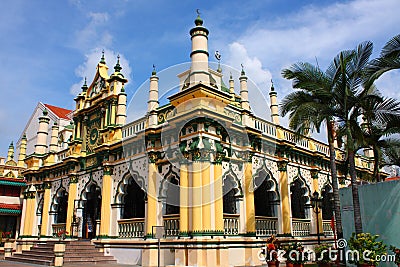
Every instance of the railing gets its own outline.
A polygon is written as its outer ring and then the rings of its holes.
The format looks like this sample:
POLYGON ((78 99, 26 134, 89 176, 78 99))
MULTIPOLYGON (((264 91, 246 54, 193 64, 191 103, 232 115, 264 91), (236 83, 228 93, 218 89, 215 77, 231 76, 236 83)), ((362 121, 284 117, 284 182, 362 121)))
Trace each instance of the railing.
POLYGON ((263 133, 264 133, 269 136, 276 137, 276 125, 270 122, 259 119, 261 118, 256 118, 255 123, 255 128, 259 130, 263 133))
POLYGON ((139 132, 144 130, 146 125, 146 118, 141 118, 137 120, 130 123, 123 127, 122 134, 124 139, 125 138, 129 137, 139 132))
POLYGON ((310 234, 310 227, 311 225, 310 220, 306 219, 299 219, 295 218, 297 219, 292 219, 292 226, 293 236, 298 237, 305 236, 309 236, 310 234))
POLYGON ((54 236, 58 236, 58 233, 62 231, 65 231, 66 229, 66 223, 60 223, 56 224, 52 224, 52 235, 54 236))
POLYGON ((330 220, 323 220, 323 225, 322 223, 323 229, 323 233, 324 231, 325 236, 332 236, 334 235, 333 231, 331 227, 330 220))
POLYGON ((137 218, 133 219, 124 219, 118 220, 118 224, 119 236, 121 238, 137 238, 144 237, 144 233, 145 229, 144 224, 144 218, 137 218))
POLYGON ((276 217, 272 217, 256 216, 256 235, 259 236, 267 236, 276 235, 277 233, 277 219, 276 217))
POLYGON ((172 215, 166 215, 163 217, 164 221, 165 236, 178 236, 180 232, 179 229, 179 224, 180 220, 179 219, 179 215, 174 214, 172 215))
POLYGON ((57 151, 56 158, 56 162, 60 162, 64 159, 65 159, 69 150, 68 148, 66 149, 64 149, 58 152, 57 151))
POLYGON ((224 223, 224 234, 227 235, 237 235, 239 232, 239 214, 225 214, 223 215, 224 223))

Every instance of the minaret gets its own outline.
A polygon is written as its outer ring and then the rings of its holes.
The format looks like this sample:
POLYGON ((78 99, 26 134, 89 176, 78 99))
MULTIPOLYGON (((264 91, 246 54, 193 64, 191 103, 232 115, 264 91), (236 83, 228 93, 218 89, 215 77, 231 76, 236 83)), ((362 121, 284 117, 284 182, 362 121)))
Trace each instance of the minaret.
POLYGON ((157 114, 156 110, 159 106, 158 95, 158 82, 159 78, 157 75, 156 70, 154 64, 152 74, 150 78, 149 98, 148 103, 149 124, 149 126, 153 126, 157 125, 157 114))
POLYGON ((21 140, 19 153, 18 162, 18 167, 25 167, 25 162, 24 162, 26 155, 26 147, 27 141, 26 134, 24 134, 21 140))
POLYGON ((271 119, 274 124, 278 125, 280 124, 279 119, 279 113, 277 101, 277 93, 274 88, 274 85, 271 79, 271 89, 269 94, 270 96, 270 103, 271 103, 270 107, 271 115, 271 119))
POLYGON ((250 107, 248 97, 247 78, 242 64, 241 76, 239 77, 240 85, 241 107, 245 110, 248 111, 250 111, 250 107))
POLYGON ((230 74, 229 85, 229 90, 232 100, 233 102, 235 98, 234 85, 234 81, 232 75, 233 74, 230 74))
POLYGON ((50 119, 47 115, 48 115, 48 112, 46 108, 43 112, 41 117, 39 117, 39 128, 37 132, 37 141, 35 147, 35 154, 41 155, 46 153, 47 145, 47 140, 49 123, 50 119))
POLYGON ((8 149, 7 161, 9 161, 13 160, 14 156, 14 147, 13 142, 11 142, 8 149))
POLYGON ((122 68, 120 65, 120 57, 118 54, 117 58, 117 62, 115 66, 114 67, 114 74, 111 76, 116 75, 119 79, 115 82, 115 86, 116 84, 118 88, 117 89, 114 85, 114 90, 119 89, 120 86, 120 89, 118 94, 117 113, 116 124, 119 125, 124 125, 126 121, 126 111, 127 95, 124 88, 124 85, 127 81, 121 72, 122 68))
POLYGON ((59 127, 57 123, 55 122, 53 126, 52 125, 51 138, 49 150, 51 152, 58 152, 58 141, 59 127))
POLYGON ((204 84, 210 84, 210 76, 208 68, 208 59, 209 55, 208 50, 208 37, 209 31, 203 26, 203 21, 200 17, 199 11, 198 15, 195 21, 195 27, 190 30, 190 32, 192 43, 192 48, 190 56, 191 58, 190 81, 191 86, 200 82, 204 84))

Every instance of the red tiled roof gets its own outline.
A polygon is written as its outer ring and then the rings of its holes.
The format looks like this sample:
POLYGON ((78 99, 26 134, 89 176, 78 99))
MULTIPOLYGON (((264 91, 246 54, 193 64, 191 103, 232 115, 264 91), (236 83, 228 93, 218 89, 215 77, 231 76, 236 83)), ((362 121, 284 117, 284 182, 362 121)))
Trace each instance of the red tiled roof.
POLYGON ((385 181, 399 180, 400 180, 400 177, 389 177, 391 178, 386 178, 385 181))
POLYGON ((0 203, 0 209, 6 209, 17 210, 21 210, 22 208, 20 204, 12 204, 0 203))
POLYGON ((46 107, 47 108, 53 112, 54 114, 60 118, 69 120, 69 117, 68 119, 67 115, 72 112, 72 110, 70 110, 66 109, 51 105, 47 104, 44 104, 46 107))

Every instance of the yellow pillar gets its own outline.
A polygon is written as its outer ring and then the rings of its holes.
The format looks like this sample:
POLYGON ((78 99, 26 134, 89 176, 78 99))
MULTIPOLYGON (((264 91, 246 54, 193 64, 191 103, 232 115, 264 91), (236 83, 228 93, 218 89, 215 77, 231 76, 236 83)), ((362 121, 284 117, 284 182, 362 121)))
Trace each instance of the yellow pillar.
POLYGON ((43 237, 52 236, 52 233, 49 233, 49 220, 50 204, 51 200, 50 196, 51 192, 51 183, 46 181, 46 182, 43 183, 44 189, 44 193, 43 206, 42 213, 41 232, 38 234, 43 237))
POLYGON ((180 166, 180 235, 184 236, 188 236, 187 235, 189 231, 189 217, 188 219, 189 203, 188 199, 189 193, 189 189, 188 170, 188 166, 186 162, 182 162, 180 166))
POLYGON ((149 165, 148 184, 147 206, 146 228, 146 232, 148 237, 152 237, 152 226, 156 226, 157 224, 157 205, 156 182, 157 176, 156 178, 157 168, 155 163, 151 162, 149 165))
POLYGON ((249 235, 255 235, 255 217, 254 196, 254 188, 252 180, 252 162, 250 161, 245 163, 245 184, 244 182, 245 189, 244 191, 245 195, 246 209, 246 234, 249 235))
MULTIPOLYGON (((321 194, 319 187, 318 180, 318 175, 319 171, 317 170, 312 170, 311 173, 311 175, 313 179, 313 189, 314 191, 312 193, 316 191, 317 192, 319 193, 319 197, 322 197, 321 194)), ((322 221, 323 223, 322 216, 322 210, 323 209, 319 208, 319 213, 315 215, 318 216, 318 225, 319 229, 318 234, 324 233, 323 232, 323 226, 322 221)), ((314 231, 317 232, 317 229, 314 231)))
POLYGON ((278 162, 279 179, 280 189, 281 198, 282 218, 282 228, 283 234, 291 234, 291 213, 289 197, 290 197, 288 186, 287 164, 287 161, 281 160, 283 161, 278 162))
POLYGON ((202 178, 202 219, 203 227, 202 225, 203 232, 208 232, 212 231, 211 226, 211 202, 210 173, 210 162, 208 161, 203 161, 202 164, 202 168, 201 172, 202 178))
POLYGON ((110 235, 111 229, 110 225, 111 215, 111 206, 112 184, 112 176, 111 178, 112 171, 112 167, 110 166, 104 166, 103 180, 102 187, 102 194, 101 213, 100 232, 100 236, 103 237, 107 237, 110 235))
POLYGON ((33 223, 35 216, 35 210, 36 192, 35 192, 30 191, 25 193, 26 203, 26 209, 23 234, 25 236, 32 236, 33 232, 33 223))
POLYGON ((69 188, 68 202, 67 213, 66 225, 66 229, 72 237, 72 225, 74 213, 74 206, 75 200, 77 196, 77 190, 78 176, 74 175, 70 177, 69 188))
POLYGON ((202 187, 201 166, 201 162, 197 161, 195 161, 194 163, 193 161, 192 180, 193 189, 192 192, 192 218, 193 232, 201 232, 202 230, 202 206, 201 208, 202 202, 202 187))
POLYGON ((215 163, 214 166, 214 190, 215 220, 215 230, 220 233, 224 233, 223 209, 223 193, 222 168, 222 164, 220 163, 215 163))

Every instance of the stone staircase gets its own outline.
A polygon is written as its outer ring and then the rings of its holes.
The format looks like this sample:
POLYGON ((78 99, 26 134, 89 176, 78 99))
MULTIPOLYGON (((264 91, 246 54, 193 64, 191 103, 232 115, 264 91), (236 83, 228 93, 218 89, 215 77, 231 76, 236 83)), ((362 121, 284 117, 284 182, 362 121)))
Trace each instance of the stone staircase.
MULTIPOLYGON (((107 264, 116 263, 116 260, 111 256, 104 256, 104 254, 96 249, 94 245, 89 242, 91 241, 67 241, 66 246, 64 257, 64 266, 73 265, 98 264, 107 264)), ((16 253, 11 257, 4 258, 5 260, 10 261, 27 263, 48 266, 54 266, 54 254, 53 250, 54 246, 54 242, 49 241, 49 242, 38 243, 37 245, 33 246, 30 250, 22 251, 22 253, 16 253)))

